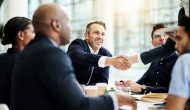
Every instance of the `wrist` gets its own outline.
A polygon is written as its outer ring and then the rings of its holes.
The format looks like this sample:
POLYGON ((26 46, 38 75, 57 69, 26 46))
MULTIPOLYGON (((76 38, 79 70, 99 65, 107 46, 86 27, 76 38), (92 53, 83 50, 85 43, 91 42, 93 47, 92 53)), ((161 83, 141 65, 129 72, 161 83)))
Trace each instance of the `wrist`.
POLYGON ((146 92, 147 86, 145 85, 141 85, 141 93, 145 94, 146 92))
POLYGON ((129 57, 131 57, 130 59, 131 61, 130 60, 131 64, 138 63, 138 59, 137 55, 133 55, 129 57))
POLYGON ((105 61, 105 66, 111 66, 113 61, 113 57, 107 57, 105 61))

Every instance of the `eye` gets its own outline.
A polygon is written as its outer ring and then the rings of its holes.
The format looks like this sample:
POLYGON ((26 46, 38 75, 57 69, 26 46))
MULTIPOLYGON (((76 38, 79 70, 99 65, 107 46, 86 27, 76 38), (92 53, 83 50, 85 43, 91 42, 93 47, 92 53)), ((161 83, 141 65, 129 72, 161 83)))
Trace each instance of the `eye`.
POLYGON ((93 32, 96 34, 98 34, 98 31, 93 32))

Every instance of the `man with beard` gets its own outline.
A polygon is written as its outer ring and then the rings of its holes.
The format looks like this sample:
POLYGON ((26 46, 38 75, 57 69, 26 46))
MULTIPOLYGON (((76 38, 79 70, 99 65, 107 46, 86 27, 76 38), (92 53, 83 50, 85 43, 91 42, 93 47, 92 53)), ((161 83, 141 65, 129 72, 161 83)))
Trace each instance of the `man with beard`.
POLYGON ((171 82, 170 81, 169 95, 167 100, 166 109, 164 110, 190 110, 190 71, 190 32, 190 18, 185 16, 181 18, 179 24, 180 28, 178 30, 176 37, 176 43, 175 47, 179 53, 179 57, 176 62, 172 71, 171 82))
POLYGON ((75 39, 70 45, 67 52, 71 58, 74 68, 77 79, 80 84, 90 85, 94 85, 97 83, 108 83, 109 73, 109 66, 113 66, 117 68, 118 69, 123 70, 127 69, 130 65, 127 60, 126 60, 123 58, 116 59, 112 57, 110 56, 112 56, 110 52, 102 46, 104 40, 106 27, 105 23, 101 21, 94 21, 96 22, 91 22, 87 25, 86 30, 86 32, 84 34, 85 40, 79 39, 75 39))

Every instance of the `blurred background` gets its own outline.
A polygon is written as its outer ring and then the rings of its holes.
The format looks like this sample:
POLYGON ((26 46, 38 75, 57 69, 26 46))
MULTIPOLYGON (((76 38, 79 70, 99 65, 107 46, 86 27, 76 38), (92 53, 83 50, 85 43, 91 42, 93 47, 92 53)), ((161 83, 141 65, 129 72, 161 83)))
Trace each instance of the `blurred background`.
MULTIPOLYGON (((104 42, 104 47, 106 48, 115 56, 119 54, 128 54, 133 55, 131 54, 139 53, 152 48, 151 41, 151 34, 152 28, 155 24, 160 23, 165 23, 170 27, 177 26, 178 14, 180 7, 180 0, 0 0, 1 7, 0 8, 0 27, 4 24, 11 18, 15 16, 20 16, 29 17, 31 20, 33 14, 37 7, 43 4, 48 3, 52 3, 54 2, 63 5, 66 9, 70 17, 70 21, 72 28, 72 37, 71 41, 74 39, 79 38, 84 39, 83 35, 86 26, 89 22, 98 20, 105 22, 107 27, 106 32, 106 36, 104 42)), ((138 64, 134 64, 131 69, 124 71, 120 71, 115 69, 111 66, 110 73, 110 78, 109 83, 114 83, 115 80, 119 80, 123 79, 125 80, 130 79, 135 81, 139 79, 144 73, 147 69, 149 65, 138 64)), ((0 53, 6 52, 7 48, 11 47, 11 45, 3 46, 0 43, 0 53)), ((66 52, 68 45, 60 47, 66 52)))

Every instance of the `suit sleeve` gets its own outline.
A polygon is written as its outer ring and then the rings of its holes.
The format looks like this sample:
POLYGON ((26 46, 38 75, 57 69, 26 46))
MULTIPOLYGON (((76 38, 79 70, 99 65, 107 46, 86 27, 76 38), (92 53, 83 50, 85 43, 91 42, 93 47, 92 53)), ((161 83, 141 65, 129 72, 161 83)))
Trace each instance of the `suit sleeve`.
POLYGON ((44 86, 47 90, 48 93, 49 91, 52 95, 57 101, 57 103, 62 103, 64 109, 67 110, 112 110, 114 109, 113 104, 113 102, 110 96, 106 95, 101 97, 91 98, 86 98, 84 94, 82 93, 80 89, 76 83, 76 80, 73 71, 72 65, 70 60, 68 56, 62 50, 58 49, 50 49, 45 55, 43 61, 43 68, 40 70, 42 71, 40 75, 41 82, 45 85, 44 86))
POLYGON ((88 85, 95 85, 97 83, 107 83, 108 85, 109 75, 109 68, 111 67, 107 66, 109 67, 102 68, 101 72, 96 82, 91 83, 88 85))
POLYGON ((161 87, 157 87, 147 86, 146 93, 151 93, 149 92, 154 93, 167 93, 169 88, 169 86, 161 87))
POLYGON ((142 62, 145 64, 147 64, 151 62, 155 61, 161 58, 164 58, 171 55, 171 53, 172 55, 174 51, 175 53, 175 47, 174 49, 175 43, 172 39, 168 38, 165 44, 164 44, 160 46, 150 50, 142 53, 140 54, 142 62))
POLYGON ((68 54, 71 58, 73 62, 79 64, 87 66, 98 66, 98 62, 101 56, 102 55, 97 55, 90 53, 89 53, 85 51, 88 47, 85 47, 84 44, 83 44, 80 42, 76 40, 72 42, 68 48, 67 54, 68 52, 68 54))

